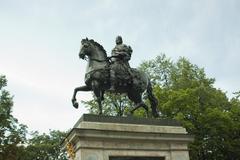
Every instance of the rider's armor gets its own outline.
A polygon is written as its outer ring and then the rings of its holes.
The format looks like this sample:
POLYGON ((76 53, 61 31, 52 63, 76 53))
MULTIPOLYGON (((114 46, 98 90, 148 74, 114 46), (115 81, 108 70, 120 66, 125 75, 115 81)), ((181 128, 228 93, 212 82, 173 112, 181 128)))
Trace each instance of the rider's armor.
POLYGON ((131 58, 132 51, 131 47, 126 45, 122 43, 122 39, 119 35, 116 39, 116 46, 113 48, 112 53, 112 61, 110 73, 111 89, 109 90, 115 90, 115 87, 121 85, 127 85, 127 83, 131 83, 132 76, 131 73, 130 66, 128 62, 131 58))

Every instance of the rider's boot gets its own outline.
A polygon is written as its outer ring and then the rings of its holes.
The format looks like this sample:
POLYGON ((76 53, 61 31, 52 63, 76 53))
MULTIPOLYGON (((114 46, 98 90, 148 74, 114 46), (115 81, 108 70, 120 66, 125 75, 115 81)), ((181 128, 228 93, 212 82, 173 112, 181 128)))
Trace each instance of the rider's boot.
POLYGON ((115 76, 115 72, 111 70, 110 73, 110 81, 111 85, 110 83, 111 86, 109 90, 113 91, 117 88, 115 88, 116 85, 115 80, 116 80, 115 76))
POLYGON ((116 90, 115 85, 113 84, 111 84, 111 86, 109 90, 112 91, 116 90))

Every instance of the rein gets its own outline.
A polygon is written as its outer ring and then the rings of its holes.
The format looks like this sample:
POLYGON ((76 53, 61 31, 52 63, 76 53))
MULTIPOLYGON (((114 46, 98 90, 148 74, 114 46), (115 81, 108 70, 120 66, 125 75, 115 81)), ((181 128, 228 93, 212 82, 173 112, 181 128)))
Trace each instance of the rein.
POLYGON ((89 60, 100 62, 108 62, 109 60, 109 58, 108 58, 104 60, 100 60, 92 58, 89 58, 89 60))
MULTIPOLYGON (((115 56, 111 56, 109 57, 108 57, 104 60, 100 60, 93 58, 89 58, 89 60, 100 62, 111 62, 111 58, 117 57, 115 56)), ((86 58, 85 60, 87 60, 86 58)))
POLYGON ((112 60, 110 59, 115 58, 121 58, 121 56, 109 56, 111 57, 107 57, 105 60, 101 60, 93 58, 89 58, 85 57, 84 60, 88 61, 89 60, 100 62, 106 62, 110 63, 108 62, 112 63, 112 60))

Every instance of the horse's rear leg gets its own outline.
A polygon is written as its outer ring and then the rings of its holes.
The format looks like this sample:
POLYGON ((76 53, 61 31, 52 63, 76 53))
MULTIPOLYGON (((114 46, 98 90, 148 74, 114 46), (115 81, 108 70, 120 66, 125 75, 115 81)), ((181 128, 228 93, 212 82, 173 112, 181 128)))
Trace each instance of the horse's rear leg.
POLYGON ((142 97, 140 93, 133 92, 129 92, 128 95, 129 99, 134 102, 135 106, 134 107, 130 112, 132 114, 134 114, 134 111, 141 107, 143 107, 145 110, 147 117, 149 116, 148 107, 142 100, 142 97))
POLYGON ((139 102, 141 103, 137 103, 134 108, 129 112, 133 115, 135 110, 140 109, 138 108, 143 107, 145 110, 146 116, 149 117, 149 111, 148 106, 143 102, 139 102))

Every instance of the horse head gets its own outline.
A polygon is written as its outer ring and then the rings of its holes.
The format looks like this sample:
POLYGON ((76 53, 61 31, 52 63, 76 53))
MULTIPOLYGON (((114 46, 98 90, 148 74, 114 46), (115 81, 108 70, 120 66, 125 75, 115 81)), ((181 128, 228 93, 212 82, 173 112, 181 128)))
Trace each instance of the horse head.
POLYGON ((88 38, 84 39, 82 39, 81 44, 81 48, 79 54, 79 58, 84 59, 85 59, 86 56, 90 58, 88 59, 93 59, 102 60, 107 58, 106 52, 102 46, 103 45, 101 45, 93 40, 88 40, 88 38))
POLYGON ((84 59, 85 59, 86 56, 90 56, 90 55, 93 51, 94 48, 91 46, 91 44, 87 38, 86 39, 82 39, 81 44, 81 46, 79 54, 79 58, 84 59))

